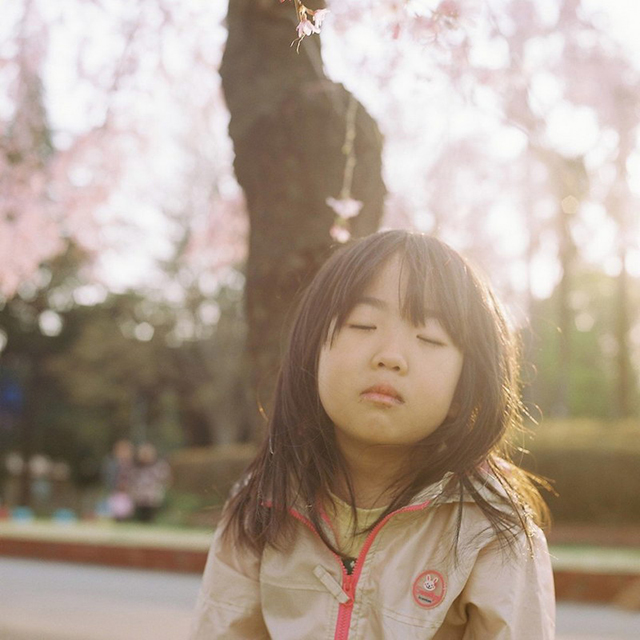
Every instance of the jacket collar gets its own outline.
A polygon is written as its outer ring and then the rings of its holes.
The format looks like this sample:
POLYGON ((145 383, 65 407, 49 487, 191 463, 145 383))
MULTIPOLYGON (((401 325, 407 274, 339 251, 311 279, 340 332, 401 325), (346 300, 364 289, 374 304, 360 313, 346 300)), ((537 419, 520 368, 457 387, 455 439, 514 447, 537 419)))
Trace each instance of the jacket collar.
MULTIPOLYGON (((409 506, 417 506, 429 502, 435 502, 439 504, 456 503, 460 502, 461 497, 454 472, 447 472, 440 480, 424 488, 410 502, 409 506)), ((473 477, 471 481, 476 491, 486 500, 493 503, 499 502, 503 499, 508 499, 507 493, 503 486, 494 475, 487 471, 480 470, 480 478, 473 477)), ((462 491, 462 503, 475 502, 469 491, 462 491)))
MULTIPOLYGON (((403 509, 421 507, 430 504, 446 504, 459 503, 461 498, 458 484, 454 472, 447 472, 441 479, 422 489, 414 497, 403 509)), ((494 504, 504 503, 504 499, 508 499, 507 492, 495 476, 487 471, 480 470, 480 478, 472 478, 471 481, 476 491, 487 501, 494 504)), ((297 500, 293 509, 305 517, 311 507, 297 500)), ((462 491, 462 503, 471 503, 475 502, 473 497, 469 491, 462 491)), ((271 506, 270 500, 265 505, 271 506)))

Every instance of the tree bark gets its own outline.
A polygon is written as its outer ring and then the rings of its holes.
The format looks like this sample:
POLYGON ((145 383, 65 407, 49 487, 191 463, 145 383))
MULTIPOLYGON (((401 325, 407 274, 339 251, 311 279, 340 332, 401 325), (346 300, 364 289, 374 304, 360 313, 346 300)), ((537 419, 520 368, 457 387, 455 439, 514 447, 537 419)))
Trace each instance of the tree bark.
POLYGON ((615 161, 616 177, 609 199, 609 216, 615 221, 618 232, 618 255, 620 263, 620 269, 617 281, 615 310, 616 314, 615 331, 617 344, 616 371, 616 403, 615 412, 617 418, 626 418, 633 415, 632 389, 636 386, 630 361, 630 340, 629 277, 627 263, 629 240, 631 235, 633 199, 630 193, 627 165, 635 147, 637 125, 636 102, 627 88, 618 90, 617 101, 618 112, 617 116, 619 141, 617 157, 615 161))
MULTIPOLYGON (((245 295, 248 327, 247 351, 251 366, 253 395, 267 409, 274 385, 293 303, 297 293, 306 285, 326 258, 333 242, 329 234, 336 214, 326 205, 326 197, 340 197, 346 159, 343 153, 347 108, 352 98, 343 86, 329 81, 323 71, 319 36, 308 37, 302 42, 298 53, 290 46, 295 36, 295 12, 292 5, 271 0, 229 0, 228 39, 220 70, 225 96, 231 116, 229 131, 234 144, 236 176, 245 193, 250 223, 245 295)), ((382 138, 375 121, 359 103, 355 121, 356 134, 354 145, 357 162, 353 178, 352 197, 364 202, 360 214, 352 220, 351 231, 355 237, 376 231, 382 216, 385 189, 381 173, 382 138)), ((257 427, 256 438, 260 439, 262 430, 257 427)))
POLYGON ((619 251, 620 265, 620 272, 617 279, 616 304, 616 336, 618 348, 617 359, 617 374, 616 379, 617 395, 616 418, 626 418, 632 415, 631 397, 632 379, 629 357, 629 343, 628 338, 629 328, 628 273, 626 264, 627 260, 625 240, 621 238, 619 251))
POLYGON ((570 401, 572 362, 572 342, 571 337, 574 330, 574 312, 570 300, 570 296, 573 286, 573 272, 577 249, 572 234, 572 221, 588 191, 588 177, 582 157, 568 158, 556 156, 556 166, 555 189, 558 196, 559 206, 557 220, 557 229, 559 245, 559 255, 562 271, 561 279, 558 285, 558 372, 556 397, 554 413, 559 417, 566 417, 571 413, 570 401))

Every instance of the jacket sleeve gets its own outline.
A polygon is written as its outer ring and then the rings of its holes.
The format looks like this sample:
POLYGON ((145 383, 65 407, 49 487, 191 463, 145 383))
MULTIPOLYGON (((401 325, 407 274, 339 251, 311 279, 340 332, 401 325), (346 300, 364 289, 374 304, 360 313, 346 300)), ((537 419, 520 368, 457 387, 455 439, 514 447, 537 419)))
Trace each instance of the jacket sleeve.
POLYGON ((555 599, 553 577, 550 558, 545 537, 541 530, 532 525, 531 549, 525 533, 519 534, 513 549, 506 549, 494 540, 481 550, 462 594, 462 601, 468 617, 463 640, 474 640, 479 638, 495 640, 553 640, 555 636, 555 599))
POLYGON ((260 565, 259 558, 249 551, 240 552, 234 544, 222 542, 220 526, 214 536, 207 561, 191 627, 190 640, 268 640, 269 636, 262 616, 259 577, 260 565))

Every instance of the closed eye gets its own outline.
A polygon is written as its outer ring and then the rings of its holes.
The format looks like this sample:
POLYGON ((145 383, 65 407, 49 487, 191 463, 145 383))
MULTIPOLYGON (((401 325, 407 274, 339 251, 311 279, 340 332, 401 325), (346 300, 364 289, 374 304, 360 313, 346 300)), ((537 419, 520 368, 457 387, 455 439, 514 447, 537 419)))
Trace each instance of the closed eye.
POLYGON ((417 338, 422 342, 433 345, 438 346, 445 346, 445 343, 439 340, 425 336, 418 335, 417 338))
POLYGON ((377 326, 370 325, 350 324, 346 325, 350 328, 360 330, 368 331, 375 330, 377 326))

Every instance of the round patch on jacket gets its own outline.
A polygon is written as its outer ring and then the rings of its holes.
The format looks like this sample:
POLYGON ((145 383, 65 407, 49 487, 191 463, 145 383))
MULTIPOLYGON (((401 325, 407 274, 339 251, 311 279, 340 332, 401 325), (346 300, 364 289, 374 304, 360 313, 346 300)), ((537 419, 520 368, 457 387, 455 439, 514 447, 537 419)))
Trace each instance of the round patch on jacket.
POLYGON ((445 596, 446 592, 446 583, 444 578, 441 573, 433 570, 428 570, 421 573, 414 582, 412 591, 414 600, 420 607, 427 609, 435 607, 441 603, 445 596))

